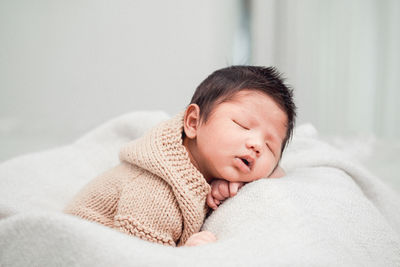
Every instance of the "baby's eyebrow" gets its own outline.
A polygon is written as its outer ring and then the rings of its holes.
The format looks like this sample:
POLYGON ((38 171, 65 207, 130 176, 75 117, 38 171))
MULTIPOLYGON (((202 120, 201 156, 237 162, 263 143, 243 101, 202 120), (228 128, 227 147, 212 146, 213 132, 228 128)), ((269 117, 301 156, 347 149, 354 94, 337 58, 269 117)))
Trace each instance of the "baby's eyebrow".
POLYGON ((246 109, 242 109, 240 112, 240 114, 244 115, 250 124, 255 125, 261 125, 261 122, 256 118, 257 117, 249 113, 246 109))

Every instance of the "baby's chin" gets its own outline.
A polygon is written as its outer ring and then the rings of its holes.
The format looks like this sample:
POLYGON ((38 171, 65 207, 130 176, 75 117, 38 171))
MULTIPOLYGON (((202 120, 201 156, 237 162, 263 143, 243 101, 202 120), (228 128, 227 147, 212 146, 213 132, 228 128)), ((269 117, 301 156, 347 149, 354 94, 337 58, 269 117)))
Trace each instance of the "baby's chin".
POLYGON ((230 170, 224 173, 221 173, 221 175, 219 179, 222 179, 231 182, 242 182, 246 183, 254 181, 264 177, 259 177, 251 174, 245 175, 240 175, 237 170, 231 171, 230 170))

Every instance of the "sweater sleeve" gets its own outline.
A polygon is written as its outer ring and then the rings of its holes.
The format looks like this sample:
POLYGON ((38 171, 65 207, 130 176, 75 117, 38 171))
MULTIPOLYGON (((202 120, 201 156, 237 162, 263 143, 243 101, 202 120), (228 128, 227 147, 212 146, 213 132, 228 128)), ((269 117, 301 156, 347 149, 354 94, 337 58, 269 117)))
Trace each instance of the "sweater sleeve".
POLYGON ((65 208, 63 212, 73 215, 111 227, 113 227, 114 222, 113 221, 118 202, 125 180, 132 176, 132 167, 128 164, 124 163, 116 166, 106 171, 91 181, 80 190, 80 191, 65 208))
POLYGON ((148 173, 148 175, 143 175, 138 177, 124 186, 118 204, 114 221, 114 227, 119 230, 125 233, 136 236, 142 239, 166 245, 175 246, 182 233, 182 229, 183 219, 178 204, 170 187, 164 180, 152 174, 148 173))

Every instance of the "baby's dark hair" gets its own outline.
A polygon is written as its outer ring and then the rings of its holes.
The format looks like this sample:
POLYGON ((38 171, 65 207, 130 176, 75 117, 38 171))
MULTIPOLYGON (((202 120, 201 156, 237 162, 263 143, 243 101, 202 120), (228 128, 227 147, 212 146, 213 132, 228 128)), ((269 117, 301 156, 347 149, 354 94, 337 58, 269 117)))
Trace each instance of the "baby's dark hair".
POLYGON ((191 100, 191 104, 193 103, 198 105, 200 109, 200 118, 201 122, 206 123, 215 105, 219 104, 230 99, 235 93, 245 89, 259 91, 264 93, 271 97, 286 114, 288 119, 287 124, 287 130, 286 135, 283 141, 281 151, 283 151, 292 135, 295 123, 296 111, 296 107, 293 100, 293 89, 284 84, 284 80, 276 68, 272 67, 250 66, 241 66, 237 65, 217 70, 207 77, 197 88, 191 100))

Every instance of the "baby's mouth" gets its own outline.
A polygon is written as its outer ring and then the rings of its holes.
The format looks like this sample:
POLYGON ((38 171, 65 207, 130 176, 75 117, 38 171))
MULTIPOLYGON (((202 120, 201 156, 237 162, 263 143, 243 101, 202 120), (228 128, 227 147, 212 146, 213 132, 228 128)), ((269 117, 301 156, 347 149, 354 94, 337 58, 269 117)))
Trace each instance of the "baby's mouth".
POLYGON ((240 158, 249 168, 250 166, 250 165, 249 161, 245 160, 247 159, 240 158))
POLYGON ((242 166, 242 170, 246 172, 251 170, 253 166, 253 160, 252 158, 247 156, 242 156, 244 157, 236 157, 239 162, 241 162, 242 166))

